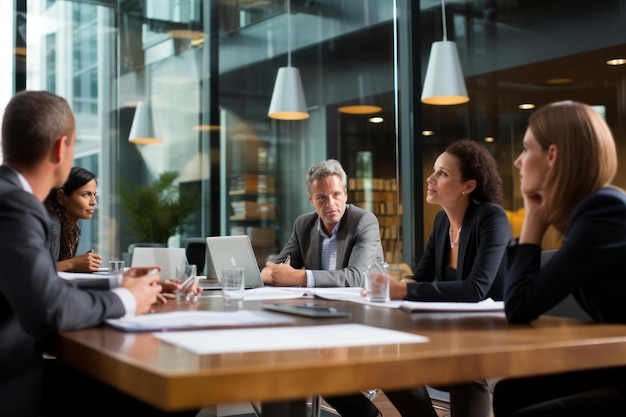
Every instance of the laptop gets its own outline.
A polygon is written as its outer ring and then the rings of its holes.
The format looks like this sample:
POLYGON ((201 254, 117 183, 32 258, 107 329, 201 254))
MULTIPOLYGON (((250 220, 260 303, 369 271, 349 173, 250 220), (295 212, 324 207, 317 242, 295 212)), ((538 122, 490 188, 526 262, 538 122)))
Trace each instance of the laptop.
POLYGON ((242 267, 245 271, 245 288, 255 288, 263 286, 263 282, 260 274, 260 270, 248 235, 237 235, 235 236, 214 236, 206 238, 207 246, 207 276, 208 280, 217 279, 218 282, 199 285, 206 289, 220 288, 221 272, 223 268, 234 267, 242 267))
POLYGON ((183 264, 187 263, 185 248, 173 248, 151 247, 136 247, 133 251, 131 267, 144 266, 152 266, 157 265, 161 267, 162 269, 159 274, 161 280, 176 278, 176 267, 183 264))

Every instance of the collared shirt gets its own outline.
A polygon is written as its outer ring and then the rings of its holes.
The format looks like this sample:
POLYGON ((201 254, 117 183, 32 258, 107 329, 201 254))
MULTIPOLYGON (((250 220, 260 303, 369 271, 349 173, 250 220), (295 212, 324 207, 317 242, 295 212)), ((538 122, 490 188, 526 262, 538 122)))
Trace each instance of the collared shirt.
MULTIPOLYGON (((109 278, 109 284, 112 292, 116 294, 122 302, 127 316, 134 315, 136 310, 136 301, 133 295, 128 289, 120 287, 119 277, 115 275, 111 275, 109 278)), ((33 194, 33 190, 32 188, 24 176, 18 171, 10 167, 9 168, 15 172, 24 191, 33 194)))
MULTIPOLYGON (((323 229, 321 219, 318 218, 317 223, 317 228, 321 238, 321 265, 323 270, 336 270, 337 254, 337 234, 341 223, 341 219, 334 227, 330 236, 329 237, 323 229)), ((307 283, 307 287, 315 287, 315 278, 312 271, 306 269, 307 283)))

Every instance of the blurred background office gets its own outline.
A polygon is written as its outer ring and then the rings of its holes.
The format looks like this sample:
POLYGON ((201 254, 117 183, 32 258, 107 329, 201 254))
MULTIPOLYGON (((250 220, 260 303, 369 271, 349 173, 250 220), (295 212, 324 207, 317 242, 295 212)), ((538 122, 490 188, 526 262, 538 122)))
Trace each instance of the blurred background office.
MULTIPOLYGON (((504 182, 505 202, 514 232, 520 225, 522 204, 513 162, 519 152, 528 116, 535 106, 565 98, 589 103, 606 118, 616 137, 620 162, 626 159, 626 0, 447 0, 443 6, 441 0, 134 0, 8 0, 0 4, 0 111, 17 90, 46 89, 67 98, 76 114, 78 139, 74 164, 96 174, 100 199, 93 220, 82 225, 81 243, 85 250, 94 248, 106 259, 121 259, 131 243, 151 241, 177 247, 188 238, 249 233, 261 264, 285 243, 296 215, 310 210, 301 173, 313 163, 326 158, 339 158, 350 177, 349 201, 376 212, 380 222, 386 261, 416 266, 437 209, 424 204, 425 180, 437 155, 453 140, 468 138, 483 143, 496 158, 504 182), (422 91, 432 43, 444 39, 455 42, 469 102, 447 105, 421 103, 422 91), (157 205, 154 197, 181 194, 195 205, 173 229, 154 235, 144 233, 121 196, 123 188, 134 190, 144 214, 154 225, 169 221, 171 204, 157 205), (279 119, 269 109, 291 99, 302 108, 279 119), (303 89, 287 87, 281 91, 274 84, 299 77, 303 89), (173 182, 149 188, 167 172, 176 172, 173 182)), ((621 163, 618 186, 626 187, 626 164, 621 163)), ((546 248, 558 246, 558 242, 547 239, 546 248)))

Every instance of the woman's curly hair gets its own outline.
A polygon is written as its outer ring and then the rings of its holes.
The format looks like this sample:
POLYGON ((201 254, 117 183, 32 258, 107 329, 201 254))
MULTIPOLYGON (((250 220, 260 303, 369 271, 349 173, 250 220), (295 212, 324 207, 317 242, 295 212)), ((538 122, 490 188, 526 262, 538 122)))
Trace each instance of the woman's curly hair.
POLYGON ((475 180, 477 184, 475 189, 470 193, 470 198, 478 202, 490 202, 502 205, 503 199, 503 189, 502 180, 499 174, 497 164, 494 158, 485 147, 477 142, 468 139, 464 139, 453 142, 444 151, 457 157, 462 181, 475 180))

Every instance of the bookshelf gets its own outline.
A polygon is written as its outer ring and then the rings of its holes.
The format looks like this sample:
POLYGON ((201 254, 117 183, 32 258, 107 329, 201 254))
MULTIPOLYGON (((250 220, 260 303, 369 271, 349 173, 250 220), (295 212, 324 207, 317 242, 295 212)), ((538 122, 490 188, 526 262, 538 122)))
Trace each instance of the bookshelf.
POLYGON ((220 214, 220 234, 225 235, 248 235, 255 253, 259 267, 263 267, 270 256, 277 253, 277 193, 275 179, 276 163, 275 146, 267 119, 261 121, 245 120, 235 113, 224 108, 220 112, 221 121, 220 138, 220 147, 226 151, 220 153, 220 173, 222 183, 220 189, 220 214))
POLYGON ((230 235, 249 235, 258 263, 261 268, 268 257, 276 252, 276 217, 275 186, 274 177, 266 174, 245 173, 231 175, 230 186, 228 194, 231 212, 229 216, 230 226, 230 235))
POLYGON ((397 263, 402 255, 402 238, 401 234, 402 212, 402 204, 399 203, 397 182, 395 178, 351 178, 349 181, 349 201, 353 204, 371 212, 375 214, 379 221, 381 241, 383 248, 385 260, 390 263, 397 263))

